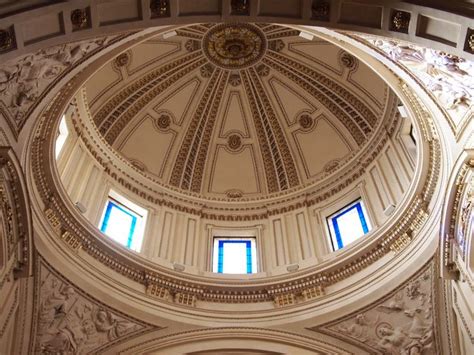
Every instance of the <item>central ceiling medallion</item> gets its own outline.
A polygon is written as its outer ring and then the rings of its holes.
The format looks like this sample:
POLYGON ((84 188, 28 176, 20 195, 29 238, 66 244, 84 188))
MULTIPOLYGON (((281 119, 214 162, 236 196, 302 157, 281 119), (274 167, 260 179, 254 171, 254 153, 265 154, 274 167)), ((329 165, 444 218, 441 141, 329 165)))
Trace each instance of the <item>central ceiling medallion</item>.
POLYGON ((212 27, 205 35, 203 41, 203 46, 204 52, 210 61, 216 65, 226 69, 241 69, 252 65, 259 61, 265 53, 267 45, 265 37, 262 31, 255 25, 243 24, 223 24, 212 27))

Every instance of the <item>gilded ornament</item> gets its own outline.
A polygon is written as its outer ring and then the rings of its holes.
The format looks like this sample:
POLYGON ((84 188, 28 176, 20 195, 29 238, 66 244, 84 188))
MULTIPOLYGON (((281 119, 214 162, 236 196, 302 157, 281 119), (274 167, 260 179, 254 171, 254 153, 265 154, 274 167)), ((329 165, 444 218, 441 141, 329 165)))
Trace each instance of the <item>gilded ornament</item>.
POLYGON ((150 3, 150 9, 152 18, 161 17, 165 17, 169 16, 169 0, 151 0, 150 3))
POLYGON ((263 32, 257 27, 251 24, 243 23, 238 24, 223 24, 212 27, 205 35, 203 39, 203 49, 206 56, 210 61, 220 67, 227 69, 239 69, 248 67, 259 61, 266 52, 267 43, 263 32))
POLYGON ((469 29, 468 32, 466 39, 466 50, 471 52, 474 53, 474 31, 473 29, 469 29))
POLYGON ((14 39, 12 31, 8 29, 3 29, 1 30, 0 31, 0 51, 6 51, 12 49, 14 45, 14 39))
POLYGON ((250 0, 232 0, 231 3, 231 11, 232 15, 247 15, 249 14, 250 6, 250 0))
POLYGON ((392 30, 396 30, 395 31, 407 33, 410 21, 410 14, 406 12, 402 11, 395 11, 392 17, 392 30))
POLYGON ((322 20, 326 21, 329 20, 330 10, 330 5, 329 1, 325 0, 314 0, 312 4, 312 8, 311 9, 313 18, 318 20, 322 20))
POLYGON ((85 9, 76 9, 71 12, 70 17, 72 25, 74 30, 82 29, 88 26, 89 21, 89 17, 87 9, 83 8, 85 9))

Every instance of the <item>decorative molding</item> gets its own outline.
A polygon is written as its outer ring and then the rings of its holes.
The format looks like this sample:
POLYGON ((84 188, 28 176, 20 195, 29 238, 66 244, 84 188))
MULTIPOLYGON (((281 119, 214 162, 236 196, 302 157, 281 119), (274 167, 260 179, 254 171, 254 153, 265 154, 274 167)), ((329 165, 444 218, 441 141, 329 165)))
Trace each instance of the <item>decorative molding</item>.
POLYGON ((202 46, 204 54, 210 62, 224 69, 229 69, 234 70, 246 68, 252 66, 260 60, 265 54, 267 46, 267 41, 263 32, 257 26, 247 23, 224 24, 214 25, 204 36, 202 40, 202 46))

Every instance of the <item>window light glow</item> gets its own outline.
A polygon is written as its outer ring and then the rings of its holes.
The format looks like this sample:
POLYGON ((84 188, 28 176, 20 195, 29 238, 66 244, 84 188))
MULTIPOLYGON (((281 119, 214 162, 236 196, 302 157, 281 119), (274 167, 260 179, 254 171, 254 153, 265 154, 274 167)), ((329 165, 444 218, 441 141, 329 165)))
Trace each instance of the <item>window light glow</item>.
POLYGON ((59 133, 56 139, 55 146, 55 158, 57 159, 64 146, 64 145, 69 134, 68 128, 66 122, 65 115, 63 115, 59 125, 59 133))
POLYGON ((100 230, 113 240, 124 246, 136 251, 140 251, 142 243, 146 218, 146 210, 126 199, 113 191, 110 191, 110 197, 108 198, 100 225, 100 230))
POLYGON ((256 247, 255 238, 215 238, 214 241, 213 264, 213 272, 232 274, 248 274, 257 272, 256 247))
POLYGON ((358 200, 345 207, 328 218, 328 223, 334 250, 340 249, 353 242, 364 235, 368 233, 371 228, 371 226, 366 213, 365 208, 361 200, 358 200))

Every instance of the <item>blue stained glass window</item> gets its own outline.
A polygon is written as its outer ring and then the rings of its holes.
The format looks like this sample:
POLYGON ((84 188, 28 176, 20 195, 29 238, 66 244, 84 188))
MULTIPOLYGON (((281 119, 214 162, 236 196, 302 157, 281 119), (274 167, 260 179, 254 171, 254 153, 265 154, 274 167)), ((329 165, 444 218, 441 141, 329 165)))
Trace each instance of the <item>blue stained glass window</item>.
POLYGON ((331 235, 331 240, 334 250, 340 249, 353 242, 362 236, 368 233, 371 228, 370 224, 366 216, 365 208, 361 200, 358 200, 345 207, 328 218, 328 222, 331 235))
POLYGON ((218 273, 237 274, 250 274, 256 272, 256 255, 255 238, 214 238, 214 262, 213 271, 218 273))
POLYGON ((107 204, 105 213, 100 230, 112 239, 121 244, 131 249, 134 234, 135 232, 139 216, 124 206, 110 199, 107 204))

